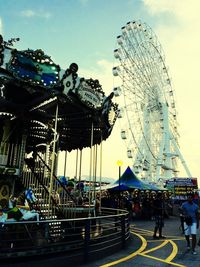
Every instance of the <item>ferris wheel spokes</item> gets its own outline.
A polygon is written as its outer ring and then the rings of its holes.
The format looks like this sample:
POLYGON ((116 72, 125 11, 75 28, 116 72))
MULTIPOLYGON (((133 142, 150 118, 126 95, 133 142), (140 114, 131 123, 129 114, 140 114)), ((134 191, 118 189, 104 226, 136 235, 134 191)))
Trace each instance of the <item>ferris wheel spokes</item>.
POLYGON ((118 46, 114 51, 114 56, 118 63, 113 69, 113 75, 121 82, 116 88, 120 87, 120 95, 117 88, 114 96, 119 97, 119 107, 124 114, 120 117, 121 131, 121 138, 125 141, 127 148, 127 156, 133 159, 133 170, 142 177, 152 181, 159 181, 159 179, 167 179, 177 174, 178 168, 177 162, 180 158, 188 175, 188 169, 178 149, 178 139, 179 135, 177 130, 178 126, 174 94, 171 83, 162 48, 156 36, 150 27, 146 24, 139 21, 131 21, 121 28, 121 35, 117 36, 117 42, 118 46))

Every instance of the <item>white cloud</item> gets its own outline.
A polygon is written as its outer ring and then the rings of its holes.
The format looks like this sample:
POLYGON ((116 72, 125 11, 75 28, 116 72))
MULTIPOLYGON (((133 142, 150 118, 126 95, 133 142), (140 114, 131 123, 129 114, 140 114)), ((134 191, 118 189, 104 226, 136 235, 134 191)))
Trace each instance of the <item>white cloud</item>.
POLYGON ((200 0, 194 0, 186 1, 180 0, 143 0, 145 6, 148 12, 156 19, 161 17, 161 15, 167 14, 171 16, 173 23, 169 23, 169 17, 162 16, 162 19, 153 30, 156 34, 164 50, 167 65, 169 66, 170 75, 172 78, 172 82, 177 98, 177 108, 179 116, 180 128, 179 126, 181 151, 191 171, 193 176, 200 176, 199 164, 200 154, 200 144, 199 142, 200 128, 197 122, 200 111, 199 98, 200 100, 200 92, 199 88, 200 80, 199 70, 200 54, 199 50, 200 44, 200 34, 199 36, 200 20, 199 14, 200 6, 200 0))
POLYGON ((47 19, 51 17, 51 14, 49 12, 45 12, 40 10, 41 11, 36 11, 28 9, 29 10, 24 10, 20 12, 21 16, 29 18, 36 17, 44 18, 47 19))
POLYGON ((170 13, 174 15, 179 19, 190 20, 194 20, 199 18, 199 14, 200 2, 199 0, 189 0, 191 1, 183 0, 175 0, 177 1, 171 0, 143 0, 144 5, 146 6, 151 14, 154 15, 161 13, 166 13, 164 12, 170 13))
POLYGON ((80 77, 96 79, 98 79, 100 84, 102 85, 102 88, 106 95, 109 95, 113 88, 113 82, 111 78, 112 76, 112 71, 113 63, 110 62, 104 59, 101 59, 96 62, 96 67, 95 65, 90 69, 80 69, 79 72, 78 71, 80 77))
POLYGON ((160 1, 154 0, 143 0, 144 5, 150 10, 148 11, 152 14, 155 14, 164 12, 168 12, 173 11, 172 5, 173 7, 175 3, 174 2, 176 1, 170 0, 158 0, 160 1))

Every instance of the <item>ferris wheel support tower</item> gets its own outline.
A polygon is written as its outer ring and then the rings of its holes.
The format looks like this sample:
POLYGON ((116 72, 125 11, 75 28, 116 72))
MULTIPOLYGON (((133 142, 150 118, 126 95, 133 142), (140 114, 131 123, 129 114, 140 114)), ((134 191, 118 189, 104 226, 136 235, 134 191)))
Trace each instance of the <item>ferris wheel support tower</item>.
POLYGON ((126 145, 128 157, 132 159, 133 165, 133 171, 139 176, 147 180, 156 182, 162 179, 168 179, 173 177, 177 177, 178 169, 178 164, 181 163, 188 177, 192 177, 188 167, 180 151, 178 143, 179 134, 178 131, 177 114, 175 106, 174 92, 172 87, 167 68, 165 64, 164 55, 160 44, 156 36, 148 25, 139 21, 127 22, 127 25, 121 28, 122 32, 117 38, 117 43, 118 47, 114 51, 114 55, 117 60, 117 64, 113 69, 113 73, 116 83, 113 91, 115 95, 119 100, 119 116, 121 128, 121 136, 126 145))

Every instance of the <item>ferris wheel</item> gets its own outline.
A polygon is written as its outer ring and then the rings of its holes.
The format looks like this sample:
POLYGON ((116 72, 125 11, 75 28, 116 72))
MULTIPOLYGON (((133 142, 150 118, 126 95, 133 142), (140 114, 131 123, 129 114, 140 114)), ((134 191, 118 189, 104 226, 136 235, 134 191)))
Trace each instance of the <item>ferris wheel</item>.
POLYGON ((133 171, 140 177, 149 181, 156 181, 177 177, 178 173, 178 167, 181 162, 189 178, 191 176, 190 172, 180 152, 178 141, 179 137, 176 107, 174 93, 168 71, 168 69, 165 64, 165 58, 160 44, 156 36, 150 27, 146 24, 139 21, 131 21, 121 28, 121 35, 117 36, 117 47, 114 51, 114 56, 117 62, 113 68, 114 82, 115 86, 113 90, 116 97, 118 97, 119 111, 119 117, 121 129, 121 137, 125 142, 127 150, 127 156, 132 160, 133 166, 133 171))

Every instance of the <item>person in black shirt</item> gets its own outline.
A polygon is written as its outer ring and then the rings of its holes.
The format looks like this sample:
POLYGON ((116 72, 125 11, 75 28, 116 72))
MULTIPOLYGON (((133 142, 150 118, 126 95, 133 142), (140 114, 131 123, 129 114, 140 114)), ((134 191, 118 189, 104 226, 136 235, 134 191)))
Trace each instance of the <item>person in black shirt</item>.
POLYGON ((155 226, 154 231, 153 238, 165 238, 162 234, 162 230, 164 226, 164 210, 165 210, 163 197, 161 192, 158 192, 156 197, 154 201, 153 202, 153 206, 155 221, 155 226), (159 237, 157 237, 157 230, 159 233, 159 237))

